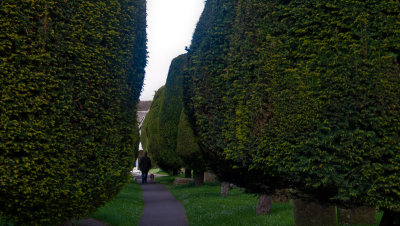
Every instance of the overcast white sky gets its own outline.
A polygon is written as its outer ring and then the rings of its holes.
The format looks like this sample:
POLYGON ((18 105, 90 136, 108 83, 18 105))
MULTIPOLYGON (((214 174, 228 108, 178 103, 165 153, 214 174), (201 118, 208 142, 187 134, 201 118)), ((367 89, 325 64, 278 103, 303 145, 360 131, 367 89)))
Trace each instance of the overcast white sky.
POLYGON ((147 22, 148 50, 149 54, 143 90, 140 99, 143 100, 152 100, 154 95, 155 91, 165 84, 170 64, 172 59, 185 52, 185 46, 189 47, 195 27, 204 8, 205 0, 147 0, 147 22))

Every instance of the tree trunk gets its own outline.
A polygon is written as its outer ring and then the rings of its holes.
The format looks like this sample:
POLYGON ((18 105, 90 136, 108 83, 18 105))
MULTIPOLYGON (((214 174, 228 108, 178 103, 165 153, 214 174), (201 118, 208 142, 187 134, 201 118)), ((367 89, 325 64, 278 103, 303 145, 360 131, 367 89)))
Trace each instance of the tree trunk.
POLYGON ((310 201, 306 201, 299 199, 295 199, 293 202, 294 214, 295 226, 326 226, 337 225, 336 218, 335 207, 331 205, 329 206, 322 205, 318 203, 310 201))
POLYGON ((194 181, 196 186, 202 186, 204 183, 204 172, 200 172, 194 171, 194 181))
POLYGON ((400 226, 400 212, 396 212, 389 210, 384 210, 384 213, 381 221, 379 225, 380 226, 400 226))
POLYGON ((185 178, 192 178, 192 174, 191 171, 193 170, 189 169, 185 169, 185 178))
POLYGON ((338 208, 338 223, 341 224, 376 224, 376 208, 368 207, 357 207, 352 209, 348 209, 338 208))
POLYGON ((222 182, 221 185, 221 195, 222 197, 226 197, 228 195, 229 187, 230 183, 226 182, 222 182))
POLYGON ((256 210, 256 214, 268 214, 270 210, 272 203, 272 196, 267 195, 263 194, 260 194, 259 197, 257 206, 256 210))

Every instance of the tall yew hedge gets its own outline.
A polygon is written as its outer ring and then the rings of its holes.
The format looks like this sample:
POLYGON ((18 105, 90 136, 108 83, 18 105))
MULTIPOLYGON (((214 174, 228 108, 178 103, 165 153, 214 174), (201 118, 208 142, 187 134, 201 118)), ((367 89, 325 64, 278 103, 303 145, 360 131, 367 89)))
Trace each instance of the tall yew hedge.
POLYGON ((145 118, 142 124, 140 140, 144 151, 148 152, 150 158, 162 169, 169 172, 170 168, 163 163, 160 152, 162 151, 162 147, 160 143, 160 138, 159 125, 158 121, 160 108, 162 101, 164 97, 165 90, 165 86, 163 86, 157 90, 155 94, 148 113, 147 113, 145 118))
POLYGON ((174 173, 177 173, 183 165, 183 163, 176 150, 178 126, 180 118, 181 110, 183 106, 182 98, 183 88, 182 82, 184 69, 186 65, 186 55, 182 54, 172 60, 165 85, 165 90, 164 97, 161 103, 160 108, 159 116, 160 142, 162 146, 161 157, 165 163, 169 165, 174 173))
MULTIPOLYGON (((226 151, 230 144, 227 139, 225 133, 225 128, 230 119, 230 115, 232 107, 226 98, 227 93, 232 91, 233 83, 233 79, 229 80, 227 76, 230 65, 237 62, 231 62, 232 40, 232 36, 235 32, 235 21, 238 16, 236 10, 239 1, 220 1, 210 0, 207 1, 203 12, 197 25, 188 54, 189 61, 188 71, 185 77, 184 84, 184 102, 189 121, 191 123, 195 133, 200 138, 199 143, 202 150, 211 168, 218 176, 221 181, 225 181, 232 182, 252 192, 261 193, 272 193, 275 189, 285 184, 279 178, 266 173, 251 166, 254 160, 250 153, 243 153, 239 156, 233 156, 231 152, 226 151)), ((241 148, 244 145, 239 144, 241 148)))
POLYGON ((142 142, 144 149, 149 152, 153 160, 164 170, 176 174, 183 167, 193 169, 197 172, 204 172, 205 168, 205 163, 196 141, 197 141, 183 112, 183 82, 184 74, 187 64, 187 55, 183 54, 173 59, 169 71, 165 86, 159 90, 157 92, 149 112, 144 121, 142 128, 142 142))
POLYGON ((19 225, 53 225, 74 218, 84 216, 102 205, 112 198, 127 181, 134 159, 134 154, 137 150, 138 136, 135 108, 142 87, 146 57, 146 34, 145 1, 140 0, 90 1, 16 1, 10 0, 0 2, 0 183, 0 210, 6 219, 14 222, 19 225))
POLYGON ((399 103, 400 99, 400 41, 400 2, 391 0, 345 1, 322 0, 298 1, 273 0, 269 1, 252 0, 226 1, 216 1, 208 0, 205 10, 196 30, 189 53, 191 72, 186 81, 186 102, 189 107, 189 116, 201 138, 201 144, 216 156, 214 163, 229 162, 236 168, 260 171, 267 177, 275 178, 284 185, 290 185, 321 200, 347 205, 372 205, 399 214, 400 206, 399 188, 400 147, 399 143, 400 121, 399 103), (213 19, 219 22, 202 25, 213 19))

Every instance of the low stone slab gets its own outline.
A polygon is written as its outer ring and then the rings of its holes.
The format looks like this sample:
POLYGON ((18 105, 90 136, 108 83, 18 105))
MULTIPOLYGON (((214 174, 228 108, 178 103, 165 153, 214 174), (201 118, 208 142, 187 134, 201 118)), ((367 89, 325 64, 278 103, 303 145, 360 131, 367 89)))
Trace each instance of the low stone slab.
POLYGON ((293 202, 294 220, 295 226, 315 226, 319 225, 328 226, 332 226, 337 225, 336 218, 335 206, 331 205, 323 205, 319 203, 308 200, 294 199, 293 202))
POLYGON ((376 224, 376 208, 368 207, 357 207, 359 208, 348 209, 338 208, 338 219, 340 224, 376 224))
POLYGON ((175 178, 175 181, 174 179, 173 185, 177 186, 178 185, 182 185, 189 184, 193 182, 193 179, 191 178, 175 178))

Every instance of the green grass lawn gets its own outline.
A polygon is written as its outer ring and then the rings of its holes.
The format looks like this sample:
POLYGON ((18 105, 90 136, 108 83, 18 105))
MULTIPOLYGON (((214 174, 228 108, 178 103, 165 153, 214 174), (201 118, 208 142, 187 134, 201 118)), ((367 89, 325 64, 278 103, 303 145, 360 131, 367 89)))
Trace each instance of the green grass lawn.
POLYGON ((191 226, 200 225, 269 225, 290 226, 294 225, 292 205, 288 203, 273 204, 269 215, 256 215, 257 197, 251 194, 247 194, 239 189, 233 189, 229 191, 229 196, 224 198, 220 196, 220 184, 216 183, 206 183, 204 186, 198 187, 191 185, 172 186, 171 182, 173 181, 173 177, 163 177, 156 179, 164 184, 173 195, 184 205, 189 222, 191 226))
MULTIPOLYGON (((229 196, 224 198, 220 196, 220 183, 207 183, 203 186, 197 187, 192 184, 188 185, 174 186, 171 184, 175 177, 162 177, 155 179, 165 185, 172 194, 184 205, 190 226, 231 225, 257 225, 280 226, 294 226, 293 208, 291 203, 274 203, 271 208, 269 215, 256 215, 257 196, 245 193, 240 189, 233 189, 229 191, 229 196)), ((379 222, 382 216, 382 212, 378 212, 377 217, 379 222)), ((367 226, 374 226, 379 224, 377 224, 367 226)))
POLYGON ((140 185, 136 183, 132 179, 115 198, 97 211, 89 216, 107 223, 108 225, 115 226, 129 226, 138 225, 140 218, 144 208, 144 204, 142 195, 142 191, 140 185))

